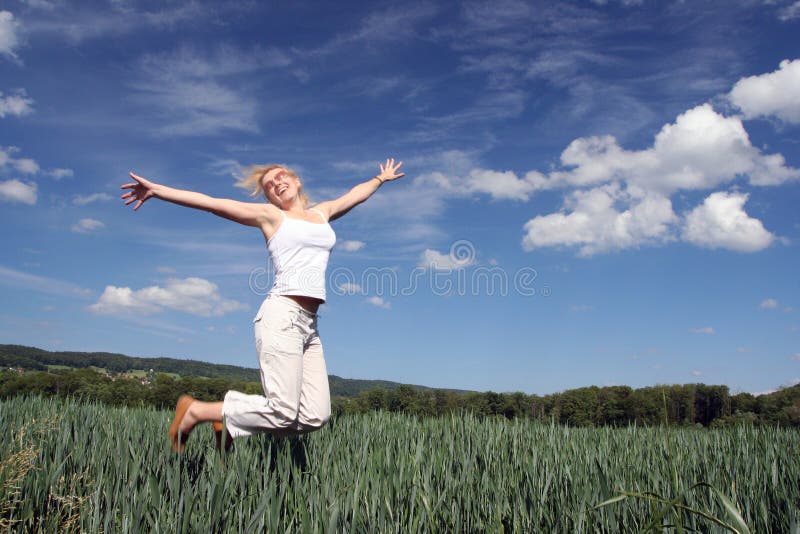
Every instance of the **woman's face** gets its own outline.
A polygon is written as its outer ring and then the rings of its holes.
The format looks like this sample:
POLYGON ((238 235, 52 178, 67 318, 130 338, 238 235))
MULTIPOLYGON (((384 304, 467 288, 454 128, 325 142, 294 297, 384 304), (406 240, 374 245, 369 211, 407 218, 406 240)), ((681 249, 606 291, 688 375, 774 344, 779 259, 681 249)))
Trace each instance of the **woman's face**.
POLYGON ((262 179, 261 183, 268 200, 277 206, 281 207, 291 202, 293 198, 297 197, 300 189, 300 184, 299 179, 284 169, 280 168, 269 170, 262 179))

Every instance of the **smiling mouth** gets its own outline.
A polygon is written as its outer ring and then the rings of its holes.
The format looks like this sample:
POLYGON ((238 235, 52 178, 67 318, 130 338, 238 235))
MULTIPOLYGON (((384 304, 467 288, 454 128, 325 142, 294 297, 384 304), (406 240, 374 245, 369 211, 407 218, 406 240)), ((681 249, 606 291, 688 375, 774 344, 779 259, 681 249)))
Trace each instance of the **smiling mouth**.
POLYGON ((276 190, 277 195, 280 195, 288 189, 288 186, 283 186, 277 189, 276 190))

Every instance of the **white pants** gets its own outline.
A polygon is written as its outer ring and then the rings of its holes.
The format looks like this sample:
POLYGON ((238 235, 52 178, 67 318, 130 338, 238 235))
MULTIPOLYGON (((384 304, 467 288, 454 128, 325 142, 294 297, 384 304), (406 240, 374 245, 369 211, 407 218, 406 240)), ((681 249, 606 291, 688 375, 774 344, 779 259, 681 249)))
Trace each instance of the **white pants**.
POLYGON ((256 350, 259 358, 260 374, 264 395, 250 395, 230 390, 225 396, 222 410, 228 432, 234 438, 251 435, 258 432, 268 432, 280 435, 302 434, 321 428, 330 417, 330 397, 328 379, 323 350, 317 329, 317 316, 301 307, 298 303, 287 297, 270 295, 262 304, 254 320, 256 350))

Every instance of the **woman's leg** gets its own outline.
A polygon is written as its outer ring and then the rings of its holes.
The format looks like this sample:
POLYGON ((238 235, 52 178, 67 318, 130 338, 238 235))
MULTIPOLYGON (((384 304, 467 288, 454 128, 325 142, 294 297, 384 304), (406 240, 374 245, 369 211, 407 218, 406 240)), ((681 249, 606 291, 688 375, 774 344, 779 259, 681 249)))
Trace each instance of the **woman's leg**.
POLYGON ((279 433, 292 427, 296 421, 300 399, 303 369, 303 334, 298 328, 297 317, 299 306, 288 298, 268 298, 261 307, 254 322, 256 347, 259 359, 261 378, 264 395, 249 395, 231 390, 226 394, 222 409, 228 431, 235 438, 265 431, 279 433))
POLYGON ((316 331, 306 347, 303 358, 303 370, 299 409, 297 419, 297 428, 302 433, 312 432, 324 426, 330 417, 331 409, 328 377, 322 344, 316 331))
POLYGON ((188 435, 197 424, 205 422, 217 422, 221 423, 223 419, 222 414, 222 410, 223 402, 206 402, 195 400, 189 407, 184 416, 179 426, 180 434, 188 435))
POLYGON ((198 401, 189 395, 184 394, 179 397, 176 405, 174 417, 168 433, 171 443, 171 447, 174 452, 182 452, 192 430, 199 422, 211 422, 217 435, 217 441, 221 442, 222 427, 221 402, 211 403, 198 401))

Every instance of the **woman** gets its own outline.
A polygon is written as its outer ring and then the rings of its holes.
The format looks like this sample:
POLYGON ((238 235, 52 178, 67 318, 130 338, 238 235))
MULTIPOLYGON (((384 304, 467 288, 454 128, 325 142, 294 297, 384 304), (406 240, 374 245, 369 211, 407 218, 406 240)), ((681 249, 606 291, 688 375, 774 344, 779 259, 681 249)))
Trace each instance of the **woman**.
POLYGON ((329 224, 369 198, 383 183, 403 177, 398 171, 402 164, 388 158, 377 176, 356 186, 339 198, 317 204, 310 209, 299 178, 289 167, 280 165, 256 166, 237 185, 250 190, 251 196, 265 195, 266 203, 250 203, 214 198, 195 192, 175 189, 151 182, 131 172, 130 176, 135 182, 124 184, 121 188, 131 190, 121 195, 127 206, 135 202, 134 211, 151 198, 157 198, 180 205, 203 210, 244 225, 259 228, 265 237, 275 274, 273 287, 254 318, 256 347, 264 396, 229 391, 222 402, 200 402, 185 394, 179 398, 169 435, 173 451, 182 452, 190 432, 198 423, 211 422, 217 435, 217 445, 221 444, 223 418, 226 423, 226 448, 232 443, 232 439, 262 431, 283 435, 307 433, 321 428, 330 417, 330 395, 323 351, 317 330, 317 309, 325 300, 325 272, 330 251, 335 242, 335 234, 329 224))

